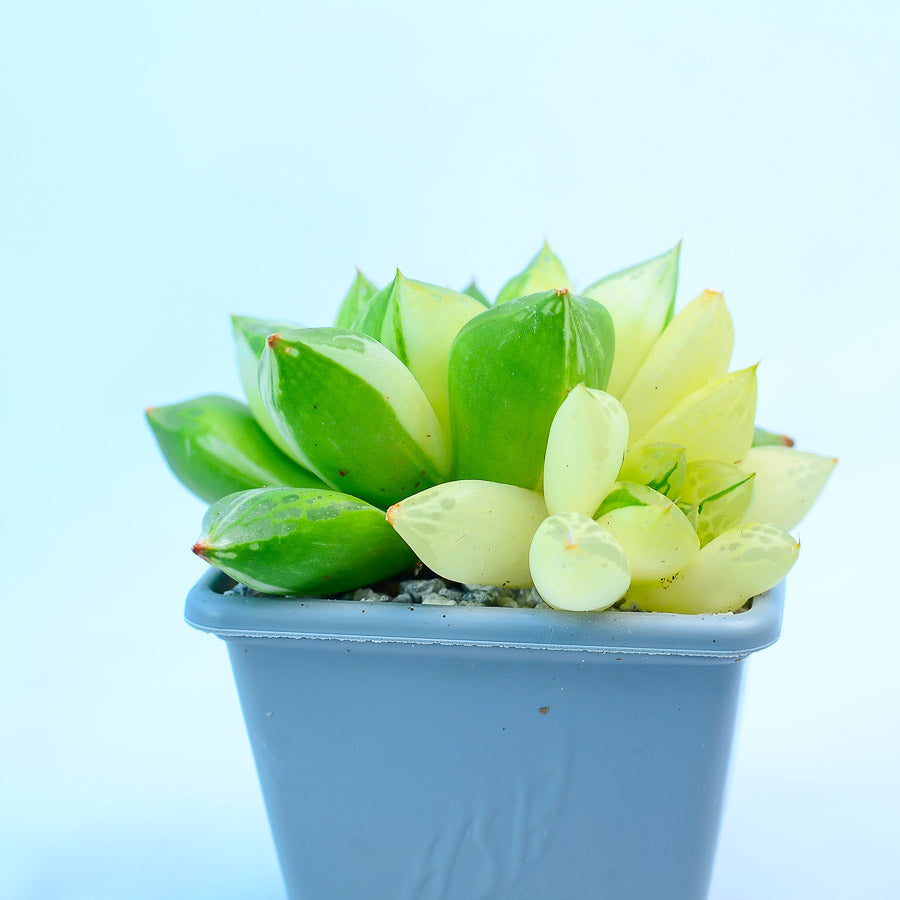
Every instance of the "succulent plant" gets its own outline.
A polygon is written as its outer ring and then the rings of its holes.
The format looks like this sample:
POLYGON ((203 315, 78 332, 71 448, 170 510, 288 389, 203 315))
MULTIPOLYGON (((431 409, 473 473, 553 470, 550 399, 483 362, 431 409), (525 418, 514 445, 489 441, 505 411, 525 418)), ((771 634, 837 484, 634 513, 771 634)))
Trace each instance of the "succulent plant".
POLYGON ((409 279, 400 273, 380 291, 358 272, 340 307, 334 328, 308 328, 249 317, 233 317, 239 368, 248 403, 212 396, 148 410, 148 419, 173 473, 211 506, 193 551, 238 580, 267 593, 330 595, 400 573, 418 560, 448 580, 474 585, 535 586, 549 606, 574 610, 628 609, 690 613, 733 611, 781 580, 794 563, 799 546, 790 533, 821 492, 835 460, 795 450, 789 438, 755 427, 756 367, 729 372, 734 328, 721 293, 706 291, 674 315, 680 247, 575 291, 557 255, 545 244, 524 270, 506 283, 492 306, 473 282, 461 292, 409 279))

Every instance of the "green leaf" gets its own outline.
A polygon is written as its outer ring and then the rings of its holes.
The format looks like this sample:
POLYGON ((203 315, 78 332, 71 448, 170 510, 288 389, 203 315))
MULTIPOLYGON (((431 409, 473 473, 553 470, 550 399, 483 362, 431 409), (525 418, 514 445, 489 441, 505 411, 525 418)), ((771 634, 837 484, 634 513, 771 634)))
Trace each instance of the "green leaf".
POLYGON ((463 290, 464 293, 476 300, 485 307, 490 307, 491 305, 489 300, 479 288, 473 279, 463 290))
POLYGON ((581 294, 598 301, 607 308, 614 322, 616 338, 616 354, 607 390, 615 396, 622 397, 642 362, 672 316, 677 283, 680 248, 680 243, 671 250, 652 259, 617 272, 589 285, 581 294))
POLYGON ((517 298, 537 293, 565 288, 568 291, 572 292, 572 285, 562 263, 545 242, 540 250, 531 260, 523 271, 509 280, 503 287, 497 297, 495 306, 517 298))
POLYGON ((298 327, 294 324, 234 315, 231 318, 236 349, 239 374, 250 409, 255 419, 271 440, 288 456, 301 463, 280 433, 264 406, 259 389, 259 363, 268 336, 283 329, 298 327))
POLYGON ((503 482, 530 489, 539 489, 551 422, 569 391, 582 381, 588 388, 605 389, 614 350, 614 333, 608 313, 601 305, 561 290, 519 298, 482 312, 464 326, 451 347, 448 372, 450 416, 456 478, 503 482))
POLYGON ((734 342, 733 325, 722 295, 712 291, 705 291, 679 312, 655 342, 622 397, 622 403, 628 413, 633 441, 641 437, 673 407, 688 394, 727 373, 734 342))
POLYGON ((409 369, 423 390, 443 427, 449 427, 447 388, 447 364, 451 345, 462 327, 471 319, 484 311, 484 307, 466 294, 408 279, 398 271, 394 280, 374 298, 356 324, 356 329, 376 339, 395 354, 409 369))
POLYGON ((799 551, 799 544, 788 534, 770 525, 755 524, 730 529, 702 548, 696 559, 673 578, 650 583, 633 583, 625 598, 627 602, 640 610, 691 614, 733 612, 740 609, 749 599, 770 589, 783 579, 795 562, 799 551))
POLYGON ((696 508, 697 513, 695 525, 700 542, 704 546, 711 540, 739 523, 749 507, 753 494, 754 476, 746 473, 736 466, 716 460, 700 460, 688 463, 685 481, 679 496, 679 500, 696 508))
POLYGON ((764 522, 773 524, 786 531, 793 529, 806 515, 823 489, 837 461, 833 458, 780 446, 767 446, 750 449, 740 466, 742 470, 756 474, 754 497, 743 518, 743 522, 764 522))
POLYGON ((751 446, 756 405, 756 366, 717 379, 691 393, 681 401, 637 442, 636 446, 659 442, 676 444, 684 447, 688 462, 697 459, 713 459, 736 463, 744 457, 751 446))
POLYGON ((673 575, 694 560, 701 548, 695 529, 676 504, 661 494, 643 485, 632 483, 619 483, 597 512, 594 519, 614 536, 626 555, 633 581, 648 581, 673 575))
POLYGON ((331 487, 341 488, 383 509, 416 491, 444 480, 447 473, 447 459, 441 427, 420 386, 399 359, 381 344, 364 334, 332 328, 286 330, 270 337, 260 365, 260 386, 265 406, 295 453, 331 487))
POLYGON ((672 499, 677 498, 685 477, 686 469, 686 455, 683 447, 667 443, 650 443, 628 450, 618 477, 619 481, 643 484, 672 499))
POLYGON ((532 585, 527 553, 534 533, 547 514, 542 494, 505 484, 479 481, 456 481, 439 485, 414 495, 388 509, 387 519, 427 566, 445 578, 464 583, 524 587, 532 585))
POLYGON ((343 493, 313 489, 263 488, 225 497, 210 508, 203 520, 203 533, 194 546, 194 552, 238 581, 266 593, 305 595, 331 594, 360 587, 402 571, 414 564, 415 556, 387 523, 381 510, 343 493))
POLYGON ((225 396, 207 395, 176 404, 147 409, 146 417, 166 461, 177 478, 193 493, 209 503, 234 492, 269 485, 284 485, 302 487, 325 487, 320 480, 285 456, 268 438, 244 404, 225 396))
POLYGON ((615 482, 623 460, 628 441, 628 419, 622 404, 609 394, 580 385, 574 387, 560 406, 551 424, 544 466, 544 493, 550 513, 574 511, 591 516, 615 482))
POLYGON ((350 329, 360 314, 378 290, 357 268, 355 278, 343 299, 335 320, 335 327, 350 329))
POLYGON ((530 547, 529 560, 534 584, 543 600, 549 605, 557 609, 577 611, 598 611, 610 607, 624 595, 629 586, 630 572, 626 555, 612 534, 589 517, 576 512, 560 512, 547 518, 536 531, 530 547))
POLYGON ((759 427, 755 427, 754 432, 752 446, 772 446, 793 447, 794 443, 793 439, 786 435, 781 434, 769 431, 759 427))

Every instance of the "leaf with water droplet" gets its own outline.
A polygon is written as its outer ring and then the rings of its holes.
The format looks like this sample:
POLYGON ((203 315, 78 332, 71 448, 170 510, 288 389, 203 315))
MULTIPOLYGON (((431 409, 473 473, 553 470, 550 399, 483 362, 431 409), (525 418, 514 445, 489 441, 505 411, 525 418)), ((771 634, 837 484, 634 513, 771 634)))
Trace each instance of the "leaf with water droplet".
POLYGON ((589 517, 576 512, 561 512, 550 516, 538 528, 531 543, 529 554, 531 573, 536 588, 544 601, 556 609, 579 611, 598 611, 610 607, 626 593, 630 579, 630 572, 625 553, 612 534, 589 517))
POLYGON ((228 496, 213 504, 203 519, 202 534, 194 546, 195 553, 236 580, 266 593, 304 595, 330 594, 350 590, 398 573, 414 564, 415 556, 385 521, 383 512, 357 498, 338 492, 310 489, 262 488, 228 496))
POLYGON ((672 315, 677 284, 680 243, 671 250, 654 258, 622 270, 589 285, 581 294, 598 301, 607 308, 614 322, 616 337, 616 354, 607 390, 615 396, 622 396, 655 341, 662 332, 672 315))
POLYGON ((455 477, 495 481, 532 489, 540 488, 548 437, 552 421, 568 392, 582 381, 588 388, 604 389, 614 353, 614 335, 609 315, 599 303, 564 292, 551 291, 513 300, 482 312, 464 326, 451 347, 448 371, 449 402, 455 477))
POLYGON ((323 328, 284 331, 270 337, 260 365, 260 388, 266 408, 295 453, 330 486, 343 489, 383 509, 411 493, 444 480, 448 469, 442 429, 420 386, 400 360, 384 346, 364 334, 341 329, 323 328))
POLYGON ((528 588, 532 584, 528 562, 528 549, 535 531, 548 513, 542 494, 506 484, 481 481, 456 481, 439 485, 409 497, 388 509, 388 521, 428 567, 445 578, 467 584, 486 584, 528 588))
POLYGON ((496 298, 495 306, 517 298, 551 290, 564 289, 572 292, 572 285, 562 263, 546 242, 530 261, 524 270, 506 282, 496 298))

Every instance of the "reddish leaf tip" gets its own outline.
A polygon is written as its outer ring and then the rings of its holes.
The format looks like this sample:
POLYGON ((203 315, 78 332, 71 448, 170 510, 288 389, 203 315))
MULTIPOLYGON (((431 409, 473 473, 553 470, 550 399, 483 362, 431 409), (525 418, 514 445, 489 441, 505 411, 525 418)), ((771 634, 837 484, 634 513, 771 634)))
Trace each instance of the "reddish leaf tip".
POLYGON ((266 342, 268 347, 273 348, 281 339, 280 333, 277 332, 266 337, 266 342))
POLYGON ((386 514, 386 518, 389 524, 394 525, 401 503, 397 503, 388 508, 386 514))
POLYGON ((202 540, 195 543, 192 548, 192 552, 198 556, 205 559, 206 555, 210 548, 209 544, 205 541, 202 540))

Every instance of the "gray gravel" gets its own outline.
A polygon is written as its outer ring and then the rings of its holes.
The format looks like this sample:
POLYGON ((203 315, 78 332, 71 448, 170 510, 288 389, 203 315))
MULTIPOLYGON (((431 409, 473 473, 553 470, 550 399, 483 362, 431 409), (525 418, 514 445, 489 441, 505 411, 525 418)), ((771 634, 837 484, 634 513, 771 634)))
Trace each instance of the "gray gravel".
MULTIPOLYGON (((379 585, 383 590, 367 587, 337 595, 332 599, 349 600, 370 603, 386 602, 391 603, 451 606, 482 606, 524 608, 548 608, 534 588, 517 589, 482 585, 460 584, 435 576, 430 578, 418 578, 402 579, 388 585, 379 585)), ((233 590, 227 591, 225 595, 248 596, 262 596, 266 595, 239 583, 233 590)))

